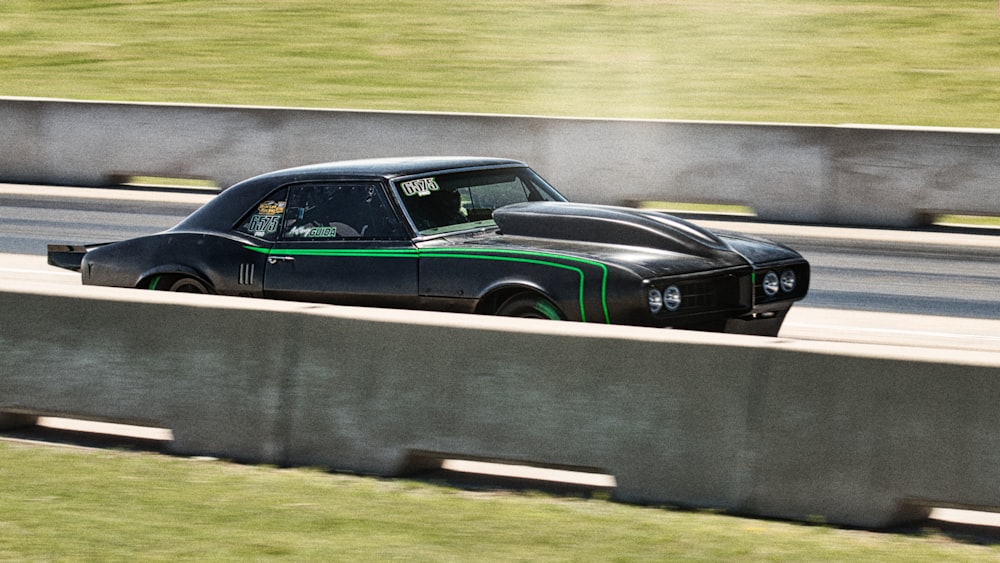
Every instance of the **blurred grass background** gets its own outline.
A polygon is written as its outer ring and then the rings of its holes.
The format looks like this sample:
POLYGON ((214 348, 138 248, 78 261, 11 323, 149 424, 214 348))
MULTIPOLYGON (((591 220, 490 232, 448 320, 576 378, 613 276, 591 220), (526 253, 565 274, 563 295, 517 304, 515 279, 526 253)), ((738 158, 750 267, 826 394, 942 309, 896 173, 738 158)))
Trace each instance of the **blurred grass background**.
POLYGON ((1000 25, 996 2, 977 0, 659 0, 391 0, 387 1, 245 0, 2 0, 0 8, 0 95, 162 102, 180 102, 390 110, 415 110, 599 117, 753 121, 832 124, 849 123, 1000 128, 1000 25))
POLYGON ((728 516, 707 511, 685 511, 617 504, 603 499, 556 497, 541 493, 454 489, 438 484, 400 479, 387 480, 326 473, 312 469, 285 469, 108 450, 89 451, 0 441, 0 561, 261 561, 270 560, 321 561, 837 561, 922 562, 996 560, 998 546, 976 545, 977 539, 952 536, 930 528, 883 533, 728 516))

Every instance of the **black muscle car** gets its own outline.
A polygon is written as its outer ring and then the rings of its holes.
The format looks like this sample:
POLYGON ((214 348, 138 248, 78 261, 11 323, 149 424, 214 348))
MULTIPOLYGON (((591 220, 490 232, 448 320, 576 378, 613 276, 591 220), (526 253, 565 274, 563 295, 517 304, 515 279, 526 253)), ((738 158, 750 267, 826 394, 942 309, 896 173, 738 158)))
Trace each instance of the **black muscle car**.
POLYGON ((649 210, 571 203, 522 162, 496 158, 422 157, 360 160, 306 166, 265 174, 233 185, 171 229, 161 233, 113 243, 85 246, 49 245, 49 264, 81 271, 83 284, 320 302, 338 304, 417 309, 730 332, 775 336, 791 304, 807 295, 810 266, 798 253, 784 246, 737 234, 711 232, 676 217, 649 210))

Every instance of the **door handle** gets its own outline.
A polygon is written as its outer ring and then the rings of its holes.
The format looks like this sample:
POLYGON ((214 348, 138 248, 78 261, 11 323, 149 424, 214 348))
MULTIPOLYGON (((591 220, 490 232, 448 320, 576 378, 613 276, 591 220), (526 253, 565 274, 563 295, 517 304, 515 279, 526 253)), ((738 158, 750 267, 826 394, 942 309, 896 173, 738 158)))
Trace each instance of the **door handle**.
POLYGON ((268 263, 273 265, 282 262, 293 262, 295 257, 289 256, 268 256, 268 263))

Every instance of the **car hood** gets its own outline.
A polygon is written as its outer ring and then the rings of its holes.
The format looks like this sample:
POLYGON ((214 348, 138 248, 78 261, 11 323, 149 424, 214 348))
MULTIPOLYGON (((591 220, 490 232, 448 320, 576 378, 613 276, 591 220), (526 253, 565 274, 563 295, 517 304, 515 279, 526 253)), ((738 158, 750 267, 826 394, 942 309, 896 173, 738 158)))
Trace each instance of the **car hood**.
POLYGON ((585 241, 654 248, 707 257, 719 251, 729 250, 726 243, 709 231, 681 219, 661 213, 631 208, 560 202, 528 202, 506 206, 495 210, 493 217, 501 232, 505 234, 555 239, 585 241))
POLYGON ((578 253, 599 260, 635 269, 644 269, 643 275, 680 274, 729 267, 745 266, 757 263, 802 258, 795 251, 762 239, 752 239, 729 233, 718 234, 677 217, 656 211, 612 206, 559 202, 526 202, 498 208, 493 215, 503 239, 510 244, 550 248, 558 251, 578 253))

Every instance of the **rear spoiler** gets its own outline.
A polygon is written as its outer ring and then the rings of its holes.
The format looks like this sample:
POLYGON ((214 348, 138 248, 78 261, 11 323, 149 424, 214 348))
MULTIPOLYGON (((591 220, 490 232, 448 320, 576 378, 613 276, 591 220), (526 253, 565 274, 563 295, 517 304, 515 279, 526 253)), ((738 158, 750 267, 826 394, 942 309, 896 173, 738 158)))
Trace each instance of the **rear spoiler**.
POLYGON ((88 250, 88 246, 80 245, 50 244, 47 246, 48 264, 54 266, 74 271, 80 271, 82 259, 88 250))

